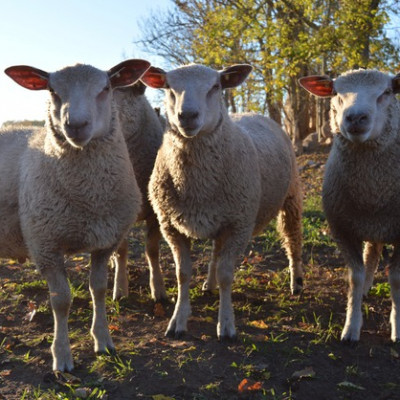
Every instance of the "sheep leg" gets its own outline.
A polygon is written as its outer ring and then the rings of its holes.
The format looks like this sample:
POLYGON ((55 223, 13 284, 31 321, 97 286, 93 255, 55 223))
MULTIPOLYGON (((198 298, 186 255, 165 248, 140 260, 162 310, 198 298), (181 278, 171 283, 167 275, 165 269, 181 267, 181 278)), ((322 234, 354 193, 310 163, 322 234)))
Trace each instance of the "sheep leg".
POLYGON ((217 328, 217 335, 220 340, 233 340, 237 338, 236 333, 234 315, 231 296, 234 273, 234 265, 238 256, 244 249, 251 236, 252 229, 248 232, 243 232, 243 235, 229 236, 228 230, 216 239, 215 249, 220 250, 214 255, 218 258, 216 275, 219 288, 220 301, 217 328))
POLYGON ((363 292, 364 296, 367 296, 370 289, 373 283, 374 274, 378 266, 383 247, 383 243, 378 243, 366 242, 365 245, 363 255, 364 263, 366 270, 366 275, 364 287, 363 292))
POLYGON ((178 295, 173 315, 169 322, 165 335, 169 337, 173 337, 177 339, 181 338, 183 334, 187 331, 187 320, 191 313, 190 299, 189 294, 189 287, 192 270, 192 265, 190 257, 190 239, 176 232, 171 233, 171 229, 168 235, 164 235, 170 246, 173 256, 175 262, 178 287, 178 295))
POLYGON ((60 255, 57 263, 52 267, 41 267, 41 265, 48 265, 48 261, 43 263, 37 258, 35 258, 37 264, 42 274, 47 281, 50 294, 50 302, 52 309, 54 320, 54 339, 51 347, 51 351, 53 356, 53 371, 71 371, 73 368, 73 362, 68 333, 68 319, 71 302, 71 294, 64 265, 63 255, 60 255))
POLYGON ((389 281, 391 289, 392 308, 390 316, 391 330, 391 339, 393 342, 400 341, 400 281, 400 250, 398 245, 395 245, 394 251, 390 265, 389 274, 389 281))
POLYGON ((129 293, 129 283, 127 266, 128 258, 128 240, 124 239, 121 243, 115 255, 111 256, 111 261, 113 265, 115 272, 113 292, 113 300, 118 300, 123 297, 128 297, 129 293))
POLYGON ((159 301, 166 300, 167 296, 159 261, 159 243, 161 236, 159 224, 156 215, 154 214, 146 220, 147 229, 145 249, 146 258, 149 266, 150 276, 150 284, 151 296, 154 300, 159 301))
POLYGON ((350 240, 342 241, 338 241, 338 245, 348 266, 349 278, 348 300, 347 302, 346 319, 341 338, 342 341, 355 342, 359 340, 362 323, 362 312, 361 308, 366 274, 362 258, 362 241, 352 242, 350 240))
POLYGON ((285 249, 289 261, 290 281, 291 294, 299 294, 303 289, 303 279, 302 256, 302 194, 298 189, 300 184, 292 185, 284 202, 283 206, 278 215, 277 226, 282 238, 282 244, 285 249))
POLYGON ((113 250, 100 250, 91 253, 91 267, 89 283, 93 304, 93 318, 91 330, 92 337, 94 338, 94 348, 96 353, 103 353, 114 352, 115 350, 108 328, 106 313, 105 297, 107 286, 107 266, 109 259, 112 254, 113 250))
POLYGON ((219 251, 220 250, 217 246, 217 242, 213 240, 213 248, 211 258, 211 260, 208 267, 208 273, 206 281, 203 283, 202 290, 205 291, 212 291, 216 289, 217 287, 217 279, 216 275, 217 263, 219 251))

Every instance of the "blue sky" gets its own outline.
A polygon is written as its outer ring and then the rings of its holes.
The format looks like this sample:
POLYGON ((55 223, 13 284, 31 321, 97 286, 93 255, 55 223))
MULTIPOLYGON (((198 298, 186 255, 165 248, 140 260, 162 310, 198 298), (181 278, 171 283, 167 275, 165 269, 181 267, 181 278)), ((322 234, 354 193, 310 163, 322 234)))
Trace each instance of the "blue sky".
POLYGON ((160 65, 161 60, 141 51, 131 43, 142 36, 137 22, 147 18, 153 12, 162 12, 172 6, 171 0, 69 0, 62 1, 51 0, 16 0, 1 3, 0 46, 0 126, 6 120, 44 119, 47 91, 30 91, 19 86, 4 74, 4 69, 11 65, 26 64, 51 72, 68 65, 72 65, 78 62, 90 64, 98 68, 106 70, 127 58, 145 58, 155 65, 160 65))

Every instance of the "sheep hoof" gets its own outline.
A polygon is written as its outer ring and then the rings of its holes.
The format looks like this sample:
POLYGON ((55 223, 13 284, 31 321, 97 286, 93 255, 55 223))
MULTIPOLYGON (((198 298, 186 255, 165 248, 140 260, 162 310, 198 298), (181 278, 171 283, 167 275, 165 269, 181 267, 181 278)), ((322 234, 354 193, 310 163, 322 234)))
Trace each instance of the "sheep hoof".
POLYGON ((116 349, 112 347, 108 347, 104 350, 102 350, 96 351, 96 355, 99 356, 103 355, 114 356, 117 354, 116 349))
POLYGON ((173 329, 171 329, 166 331, 165 336, 172 339, 178 340, 183 338, 186 332, 187 331, 176 331, 173 329))
POLYGON ((351 348, 353 348, 357 347, 359 341, 357 340, 347 339, 343 338, 342 340, 341 338, 341 342, 342 344, 351 348))
POLYGON ((238 341, 238 337, 237 334, 235 334, 231 336, 227 335, 222 335, 218 337, 218 341, 222 343, 234 343, 238 341))
POLYGON ((171 303, 168 297, 166 296, 164 297, 162 297, 153 299, 154 303, 156 304, 158 303, 162 305, 169 305, 171 303))

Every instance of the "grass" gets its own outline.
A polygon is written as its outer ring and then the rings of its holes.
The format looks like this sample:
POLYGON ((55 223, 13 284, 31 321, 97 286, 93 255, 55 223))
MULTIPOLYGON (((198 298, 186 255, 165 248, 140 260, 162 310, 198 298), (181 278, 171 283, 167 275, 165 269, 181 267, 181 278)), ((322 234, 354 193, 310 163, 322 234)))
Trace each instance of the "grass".
MULTIPOLYGON (((305 289, 301 295, 291 296, 289 289, 289 276, 286 259, 273 221, 261 235, 253 239, 242 258, 238 260, 232 294, 238 337, 236 342, 218 342, 216 335, 219 301, 218 293, 204 293, 201 289, 206 276, 211 247, 211 241, 195 241, 192 246, 193 272, 190 293, 192 316, 188 322, 188 333, 178 340, 166 339, 163 334, 174 309, 177 293, 174 267, 169 249, 163 241, 160 257, 170 302, 158 306, 162 312, 155 312, 155 305, 149 295, 147 266, 144 257, 143 232, 134 230, 130 237, 130 296, 117 302, 112 300, 112 271, 110 275, 106 304, 109 324, 118 355, 94 356, 93 342, 89 332, 92 318, 92 307, 88 284, 87 256, 76 256, 68 267, 70 287, 73 298, 69 321, 70 336, 76 369, 72 376, 63 374, 46 381, 51 365, 50 345, 54 334, 47 285, 33 269, 6 261, 0 272, 0 396, 13 400, 52 400, 85 398, 102 400, 123 397, 156 400, 240 400, 244 398, 278 400, 327 397, 337 399, 366 400, 380 398, 396 398, 399 388, 397 371, 400 367, 399 347, 387 345, 389 337, 390 288, 382 265, 368 298, 363 304, 364 322, 360 344, 353 348, 340 344, 340 334, 344 323, 347 287, 344 264, 331 239, 322 209, 319 188, 314 187, 320 180, 311 175, 306 184, 303 221, 304 237, 305 289), (29 310, 29 301, 35 304, 36 314, 31 321, 24 319, 29 310), (310 368, 315 373, 293 378, 310 368), (238 389, 245 378, 249 385, 238 389)), ((303 171, 304 176, 318 171, 313 168, 303 171)))

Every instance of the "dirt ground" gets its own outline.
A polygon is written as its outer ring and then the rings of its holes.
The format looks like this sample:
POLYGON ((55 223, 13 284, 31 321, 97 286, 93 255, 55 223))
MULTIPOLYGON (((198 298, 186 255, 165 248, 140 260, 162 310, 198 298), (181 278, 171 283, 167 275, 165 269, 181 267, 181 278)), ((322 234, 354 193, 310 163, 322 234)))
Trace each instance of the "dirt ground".
MULTIPOLYGON (((168 247, 163 242, 161 260, 170 299, 169 304, 155 304, 150 298, 148 286, 148 272, 143 252, 142 227, 134 227, 130 240, 130 296, 116 303, 111 300, 112 276, 110 272, 107 306, 110 330, 118 352, 116 356, 95 356, 90 335, 91 302, 88 290, 87 256, 79 255, 68 261, 68 271, 74 296, 70 319, 70 334, 75 367, 71 374, 53 374, 51 370, 51 346, 53 323, 46 285, 32 265, 21 265, 12 260, 3 260, 0 270, 0 399, 70 399, 81 398, 110 400, 137 399, 169 400, 174 399, 361 399, 400 399, 400 347, 390 343, 389 313, 391 305, 385 269, 387 259, 383 257, 373 290, 363 304, 364 322, 359 345, 347 346, 340 343, 340 334, 344 321, 347 289, 346 272, 342 258, 329 238, 329 232, 320 210, 311 208, 309 200, 305 215, 305 244, 304 248, 305 290, 300 296, 291 296, 289 290, 287 260, 271 227, 263 235, 254 239, 238 264, 233 294, 238 340, 233 343, 218 342, 216 335, 218 294, 202 293, 201 287, 206 275, 210 243, 197 241, 193 244, 192 315, 188 324, 188 333, 181 341, 163 337, 169 318, 172 314, 176 295, 174 268, 168 247)), ((320 196, 322 176, 328 149, 323 148, 318 152, 302 155, 298 159, 306 199, 320 196)))

